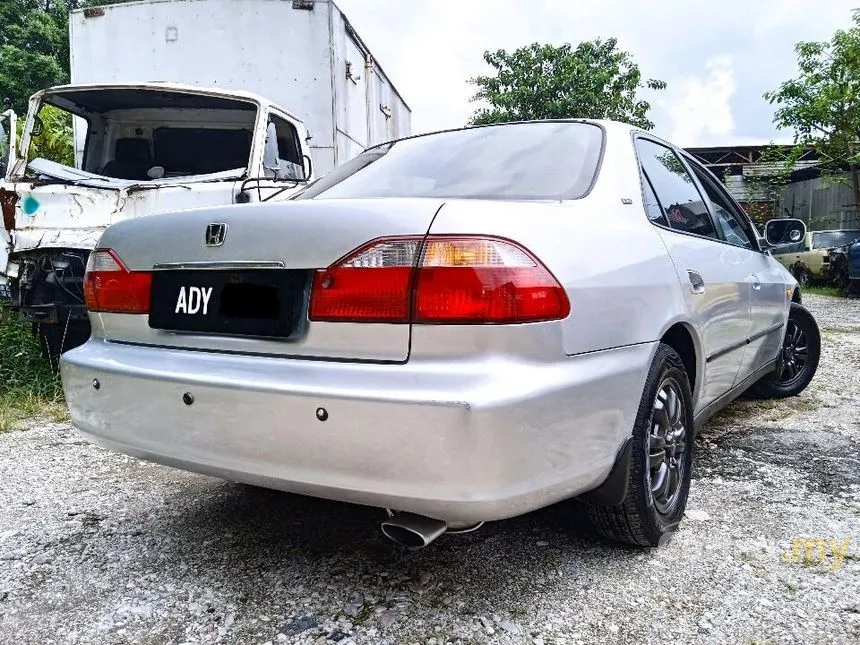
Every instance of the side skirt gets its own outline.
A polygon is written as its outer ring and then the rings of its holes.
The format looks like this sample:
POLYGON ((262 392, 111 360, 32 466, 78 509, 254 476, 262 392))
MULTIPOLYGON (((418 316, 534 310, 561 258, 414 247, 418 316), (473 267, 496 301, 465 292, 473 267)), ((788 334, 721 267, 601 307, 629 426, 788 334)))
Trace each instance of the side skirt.
POLYGON ((706 406, 694 417, 694 422, 697 434, 703 425, 717 413, 737 398, 759 380, 776 369, 777 365, 777 359, 774 359, 757 370, 741 382, 706 406))

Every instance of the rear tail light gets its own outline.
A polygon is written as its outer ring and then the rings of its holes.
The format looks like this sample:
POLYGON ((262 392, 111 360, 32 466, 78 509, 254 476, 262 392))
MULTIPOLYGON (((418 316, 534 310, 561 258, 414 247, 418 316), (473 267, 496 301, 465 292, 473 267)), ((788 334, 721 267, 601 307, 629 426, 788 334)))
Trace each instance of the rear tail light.
POLYGON ((520 323, 562 319, 569 314, 570 306, 564 290, 552 274, 526 250, 512 242, 495 238, 431 236, 425 240, 410 237, 378 240, 362 247, 328 269, 317 271, 314 277, 309 317, 316 321, 479 324, 484 323, 520 323))
POLYGON ((89 310, 95 312, 138 314, 147 314, 150 309, 150 292, 152 276, 150 272, 130 272, 112 249, 96 249, 89 255, 84 282, 84 291, 86 303, 89 310))

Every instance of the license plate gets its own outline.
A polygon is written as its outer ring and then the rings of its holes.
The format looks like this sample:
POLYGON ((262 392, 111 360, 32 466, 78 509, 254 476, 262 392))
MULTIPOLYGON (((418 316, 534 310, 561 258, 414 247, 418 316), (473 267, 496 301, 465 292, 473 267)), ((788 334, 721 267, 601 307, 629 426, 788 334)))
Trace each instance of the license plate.
POLYGON ((288 338, 299 332, 305 319, 306 297, 309 275, 306 271, 275 269, 244 269, 232 271, 212 270, 183 270, 155 271, 153 275, 149 327, 156 329, 249 336, 288 338))

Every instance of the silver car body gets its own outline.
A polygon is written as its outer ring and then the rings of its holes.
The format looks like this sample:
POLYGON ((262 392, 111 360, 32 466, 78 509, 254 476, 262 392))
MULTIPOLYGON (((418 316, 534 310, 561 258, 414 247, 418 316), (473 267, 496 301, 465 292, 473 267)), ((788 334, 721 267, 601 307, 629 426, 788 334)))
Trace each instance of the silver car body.
POLYGON ((649 136, 621 123, 595 122, 606 133, 598 177, 588 195, 568 202, 455 199, 323 199, 202 209, 125 221, 107 229, 98 246, 115 250, 131 271, 147 271, 164 264, 274 263, 289 268, 324 268, 371 239, 391 235, 482 234, 514 240, 539 258, 560 281, 570 300, 570 314, 564 320, 516 325, 409 325, 309 322, 301 338, 288 342, 241 337, 170 332, 150 329, 146 315, 91 313, 92 339, 62 357, 62 376, 74 425, 89 438, 111 449, 171 466, 297 493, 412 512, 458 524, 512 517, 597 488, 608 476, 633 427, 649 368, 661 338, 686 333, 695 354, 689 357, 695 410, 700 423, 773 367, 797 283, 767 252, 656 227, 645 215, 635 139, 649 136), (212 222, 227 223, 228 239, 221 247, 205 247, 202 234, 212 222), (185 393, 193 395, 193 406, 182 402, 185 393))

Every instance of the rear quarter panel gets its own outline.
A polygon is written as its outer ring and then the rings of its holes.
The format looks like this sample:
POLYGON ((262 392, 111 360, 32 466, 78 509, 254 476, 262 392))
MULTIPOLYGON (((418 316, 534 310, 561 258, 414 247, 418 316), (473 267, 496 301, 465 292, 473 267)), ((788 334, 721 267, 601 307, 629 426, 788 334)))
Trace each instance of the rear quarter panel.
POLYGON ((629 130, 615 131, 609 128, 600 176, 590 194, 581 199, 564 202, 475 202, 467 200, 448 201, 436 216, 430 232, 434 234, 490 234, 511 239, 523 245, 545 264, 566 289, 571 303, 571 313, 558 327, 559 341, 565 354, 571 355, 657 340, 674 323, 687 318, 677 274, 660 237, 645 216, 638 171, 629 130))

